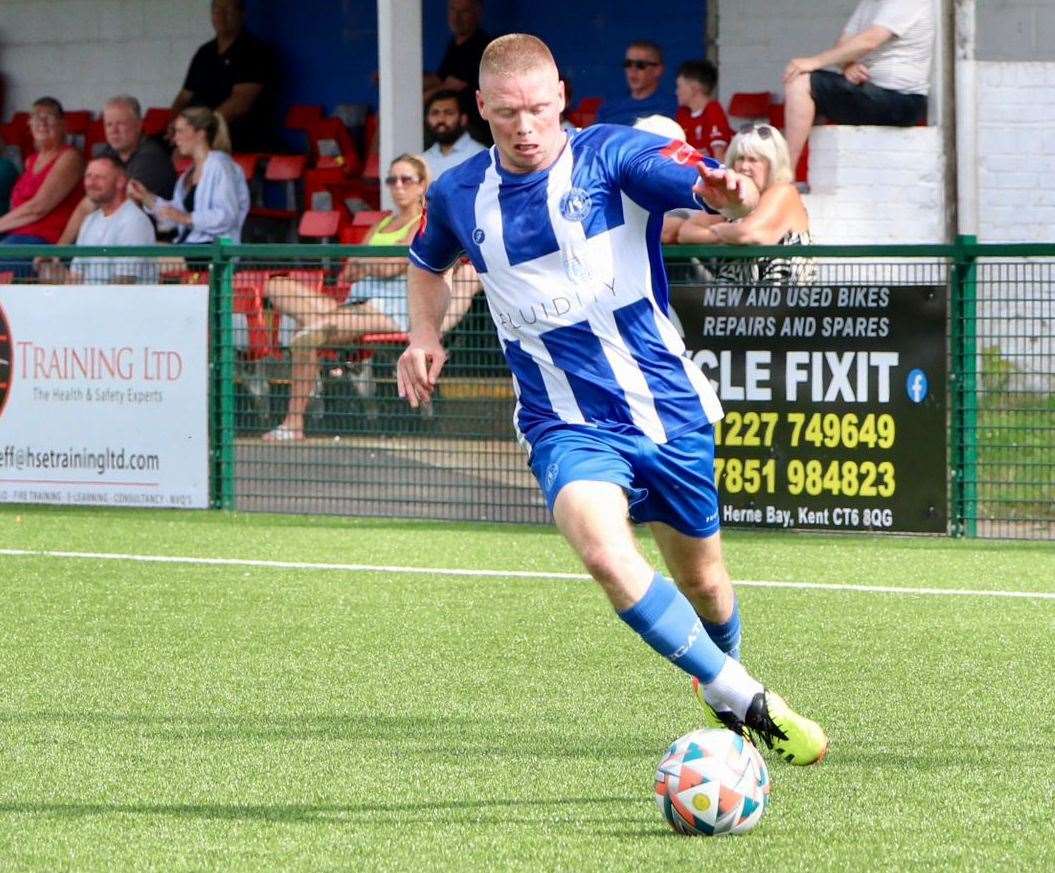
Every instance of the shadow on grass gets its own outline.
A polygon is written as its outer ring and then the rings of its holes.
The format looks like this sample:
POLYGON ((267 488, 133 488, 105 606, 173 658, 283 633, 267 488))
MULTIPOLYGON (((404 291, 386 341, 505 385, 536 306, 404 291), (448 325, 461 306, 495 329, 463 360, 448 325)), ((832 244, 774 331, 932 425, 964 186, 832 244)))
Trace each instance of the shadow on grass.
MULTIPOLYGON (((223 821, 242 821, 290 824, 310 824, 324 822, 354 822, 358 824, 404 824, 408 822, 442 824, 548 824, 564 822, 569 825, 640 825, 642 815, 613 815, 605 810, 620 806, 639 807, 642 803, 641 797, 613 796, 542 799, 505 798, 492 800, 466 800, 462 801, 295 804, 211 804, 103 803, 68 801, 44 802, 0 802, 0 815, 42 815, 66 819, 120 815, 140 815, 223 821)), ((655 835, 658 830, 641 830, 643 835, 655 835)))
POLYGON ((461 760, 466 754, 549 760, 658 760, 664 744, 645 734, 612 736, 607 743, 597 738, 586 738, 578 742, 559 731, 536 731, 517 723, 448 715, 395 715, 363 713, 306 713, 285 717, 128 713, 93 711, 42 711, 32 712, 0 712, 0 725, 78 728, 89 732, 101 730, 110 738, 125 728, 130 736, 163 742, 223 743, 293 741, 354 742, 383 740, 390 744, 394 754, 402 748, 414 754, 429 754, 431 760, 461 760))

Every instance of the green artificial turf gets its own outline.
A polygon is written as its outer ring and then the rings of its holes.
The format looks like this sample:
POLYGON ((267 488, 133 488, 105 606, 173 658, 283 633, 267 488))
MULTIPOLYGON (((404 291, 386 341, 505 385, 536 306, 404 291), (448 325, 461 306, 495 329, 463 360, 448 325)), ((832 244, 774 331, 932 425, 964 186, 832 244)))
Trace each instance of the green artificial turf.
MULTIPOLYGON (((833 748, 822 767, 798 769, 769 758, 773 802, 757 831, 742 837, 684 839, 668 831, 652 800, 653 772, 667 743, 700 723, 687 681, 617 621, 593 584, 571 580, 118 561, 91 557, 0 556, 0 870, 337 870, 1022 870, 1055 868, 1054 599, 742 587, 746 666, 827 727, 833 748)), ((193 513, 165 513, 6 507, 0 510, 0 548, 546 572, 580 571, 564 544, 548 529, 193 513)), ((761 533, 727 535, 728 560, 736 579, 984 590, 1055 592, 1055 549, 1049 544, 761 533)))

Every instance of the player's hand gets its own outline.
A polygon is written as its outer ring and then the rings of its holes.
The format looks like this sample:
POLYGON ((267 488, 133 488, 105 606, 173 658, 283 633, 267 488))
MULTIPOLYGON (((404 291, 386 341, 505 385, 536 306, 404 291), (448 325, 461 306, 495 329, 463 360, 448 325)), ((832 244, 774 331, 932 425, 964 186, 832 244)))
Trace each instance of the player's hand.
POLYGON ((854 62, 847 65, 843 70, 844 77, 851 83, 855 85, 861 85, 870 81, 870 73, 867 67, 859 62, 854 62))
POLYGON ((808 74, 818 69, 818 66, 813 58, 807 57, 805 58, 793 58, 786 67, 782 78, 784 83, 787 83, 799 76, 808 74))
POLYGON ((415 409, 430 402, 441 372, 447 358, 447 354, 438 337, 422 341, 412 336, 408 345, 398 360, 397 369, 397 385, 399 396, 407 400, 410 406, 415 409))
POLYGON ((726 167, 714 169, 704 162, 700 162, 697 167, 700 178, 693 190, 700 200, 717 210, 733 210, 745 213, 751 211, 758 203, 758 190, 750 179, 726 167))

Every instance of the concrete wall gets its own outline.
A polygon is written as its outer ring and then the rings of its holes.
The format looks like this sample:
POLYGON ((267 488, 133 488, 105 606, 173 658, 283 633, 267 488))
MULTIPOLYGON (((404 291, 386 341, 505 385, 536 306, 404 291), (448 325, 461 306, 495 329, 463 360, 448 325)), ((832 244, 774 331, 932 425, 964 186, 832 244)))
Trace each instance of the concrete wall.
POLYGON ((977 65, 978 101, 978 150, 979 240, 983 242, 1055 242, 1055 63, 1020 63, 984 62, 977 65))
POLYGON ((6 117, 17 109, 28 109, 34 98, 47 94, 57 97, 68 109, 98 109, 105 96, 128 92, 138 97, 145 106, 169 106, 178 91, 196 47, 213 36, 207 3, 196 0, 22 0, 3 0, 0 22, 0 68, 7 84, 6 117))
POLYGON ((856 0, 726 0, 717 0, 718 24, 720 88, 724 102, 735 92, 771 91, 782 100, 781 74, 791 57, 811 55, 830 47, 837 39, 857 4, 856 0))
POLYGON ((1049 0, 977 0, 977 59, 981 61, 1052 61, 1055 40, 1055 4, 1049 0))
POLYGON ((833 126, 815 128, 810 140, 810 193, 804 197, 809 214, 814 241, 827 244, 941 243, 945 241, 944 212, 944 159, 940 129, 933 127, 896 128, 833 126))

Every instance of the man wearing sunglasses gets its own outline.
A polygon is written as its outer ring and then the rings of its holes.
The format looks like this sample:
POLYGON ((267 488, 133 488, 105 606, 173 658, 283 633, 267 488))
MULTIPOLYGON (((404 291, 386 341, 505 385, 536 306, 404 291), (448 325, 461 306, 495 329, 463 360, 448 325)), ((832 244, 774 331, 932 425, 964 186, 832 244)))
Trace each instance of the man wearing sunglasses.
POLYGON ((625 97, 606 101, 600 109, 598 121, 602 123, 621 124, 632 126, 638 118, 654 115, 661 115, 674 118, 677 111, 676 99, 660 87, 665 70, 662 51, 659 45, 650 41, 642 40, 631 43, 626 51, 623 63, 629 94, 625 97))

